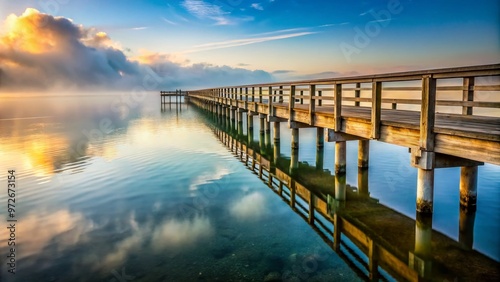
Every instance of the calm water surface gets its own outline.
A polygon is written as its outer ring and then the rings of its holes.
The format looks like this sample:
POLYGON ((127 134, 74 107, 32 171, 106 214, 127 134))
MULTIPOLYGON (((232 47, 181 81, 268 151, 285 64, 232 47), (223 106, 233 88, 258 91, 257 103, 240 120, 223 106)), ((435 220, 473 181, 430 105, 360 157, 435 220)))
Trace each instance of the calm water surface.
MULTIPOLYGON (((354 270, 341 258, 296 214, 263 183, 241 164, 215 136, 207 121, 194 106, 168 107, 161 112, 158 94, 154 93, 145 98, 127 100, 127 95, 16 98, 1 98, 0 104, 0 183, 6 188, 7 169, 15 169, 17 180, 16 207, 16 276, 8 274, 6 264, 2 258, 1 281, 259 281, 281 278, 286 281, 352 281, 361 280, 354 270)), ((381 202, 410 217, 415 217, 416 170, 410 167, 407 149, 371 142, 370 193, 381 202)), ((474 228, 474 248, 495 259, 500 259, 500 168, 491 164, 479 168, 478 208, 474 228)), ((459 203, 459 169, 436 170, 434 228, 453 238, 458 239, 459 203)), ((301 130, 300 160, 315 164, 315 130, 301 130)), ((347 183, 357 186, 356 152, 357 144, 348 144, 348 160, 347 183)), ((281 153, 289 156, 290 133, 282 123, 281 153)), ((325 169, 333 170, 333 144, 325 144, 325 169)), ((0 231, 0 253, 7 254, 8 230, 3 227, 0 231)), ((2 220, 6 226, 7 193, 0 194, 2 220)))

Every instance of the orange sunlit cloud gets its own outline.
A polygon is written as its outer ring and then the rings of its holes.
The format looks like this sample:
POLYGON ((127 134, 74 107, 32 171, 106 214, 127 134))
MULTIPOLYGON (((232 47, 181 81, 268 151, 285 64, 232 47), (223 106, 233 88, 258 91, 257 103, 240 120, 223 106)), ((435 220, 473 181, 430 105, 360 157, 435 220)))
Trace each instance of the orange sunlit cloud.
POLYGON ((45 89, 62 88, 83 88, 128 89, 132 87, 143 86, 145 77, 154 77, 155 85, 148 84, 149 90, 154 90, 184 86, 192 87, 236 83, 244 83, 268 81, 272 80, 272 76, 266 72, 206 64, 189 65, 189 61, 181 55, 155 53, 142 49, 137 57, 130 57, 124 52, 124 48, 104 31, 91 27, 75 24, 71 19, 44 14, 32 8, 27 8, 24 13, 18 16, 14 14, 9 15, 5 21, 5 33, 0 35, 0 87, 15 90, 27 88, 45 89))

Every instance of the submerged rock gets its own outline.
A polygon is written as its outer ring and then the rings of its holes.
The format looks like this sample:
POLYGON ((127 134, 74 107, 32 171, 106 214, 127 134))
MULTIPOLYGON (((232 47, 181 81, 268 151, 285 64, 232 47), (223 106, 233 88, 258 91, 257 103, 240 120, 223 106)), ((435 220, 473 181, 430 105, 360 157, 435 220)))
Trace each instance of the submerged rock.
POLYGON ((263 281, 266 282, 278 282, 282 281, 281 276, 282 275, 278 272, 272 272, 268 274, 267 274, 263 281))

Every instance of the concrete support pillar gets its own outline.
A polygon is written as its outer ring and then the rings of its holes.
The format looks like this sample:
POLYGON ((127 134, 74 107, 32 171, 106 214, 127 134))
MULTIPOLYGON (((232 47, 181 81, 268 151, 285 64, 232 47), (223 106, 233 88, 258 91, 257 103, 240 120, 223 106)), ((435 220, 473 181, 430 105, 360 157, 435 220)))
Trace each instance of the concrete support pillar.
POLYGON ((460 206, 470 211, 476 211, 477 195, 477 188, 478 166, 471 166, 469 167, 461 167, 460 184, 460 206))
POLYGON ((433 201, 434 179, 434 169, 427 170, 418 168, 417 191, 417 202, 416 204, 417 208, 417 212, 425 214, 431 214, 433 211, 433 201))
POLYGON ((346 141, 337 141, 335 144, 335 174, 345 174, 346 172, 346 141))
POLYGON ((369 164, 369 140, 359 140, 358 149, 358 167, 361 168, 368 168, 369 164))
POLYGON ((325 129, 320 127, 319 127, 317 129, 317 139, 316 137, 317 148, 323 148, 324 146, 324 135, 325 129))
POLYGON ((273 122, 273 138, 274 144, 278 143, 279 145, 280 141, 280 123, 278 122, 273 122))

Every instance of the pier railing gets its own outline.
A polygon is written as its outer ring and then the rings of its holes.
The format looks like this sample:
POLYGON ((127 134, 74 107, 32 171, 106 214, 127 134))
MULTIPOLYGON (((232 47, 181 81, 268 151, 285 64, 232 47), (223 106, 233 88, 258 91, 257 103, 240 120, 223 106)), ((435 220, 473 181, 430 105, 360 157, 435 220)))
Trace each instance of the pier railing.
MULTIPOLYGON (((417 147, 425 151, 434 151, 435 143, 441 140, 435 140, 435 133, 441 133, 496 142, 500 142, 500 64, 373 75, 313 80, 235 86, 189 91, 187 95, 210 100, 257 113, 264 113, 271 117, 286 118, 291 122, 331 129, 336 132, 342 132, 369 139, 378 139, 382 141, 410 147, 417 147), (382 123, 393 127, 419 130, 418 136, 403 136, 406 140, 391 137, 381 128, 382 123), (362 124, 348 123, 360 118, 364 119, 362 124)), ((491 145, 496 154, 477 158, 471 155, 461 155, 461 157, 500 164, 500 150, 497 143, 491 145)), ((441 153, 452 153, 443 147, 441 153)))
MULTIPOLYGON (((481 92, 491 92, 500 91, 499 77, 491 78, 500 75, 500 64, 467 67, 394 73, 362 76, 300 81, 235 86, 189 91, 189 95, 199 95, 262 103, 268 101, 279 102, 291 104, 290 101, 314 106, 309 110, 312 115, 315 105, 319 106, 334 105, 336 101, 338 106, 347 105, 369 107, 375 112, 379 112, 383 108, 397 109, 399 105, 422 105, 423 101, 438 106, 459 107, 464 115, 473 115, 473 108, 485 108, 500 109, 500 96, 496 97, 496 101, 485 101, 484 97, 480 100, 474 101, 474 96, 481 92), (437 99, 433 97, 427 101, 424 97, 414 98, 400 98, 390 97, 391 92, 399 96, 406 94, 414 94, 417 92, 428 95, 436 95, 436 92, 457 92, 453 97, 442 95, 449 98, 437 99), (418 86, 413 82, 422 83, 418 86)), ((486 96, 498 95, 498 93, 492 94, 487 93, 486 96)))

